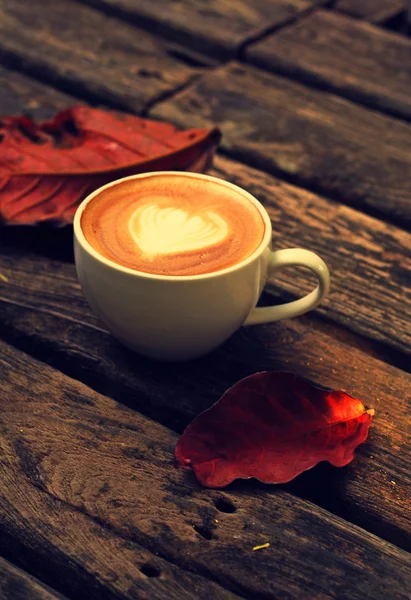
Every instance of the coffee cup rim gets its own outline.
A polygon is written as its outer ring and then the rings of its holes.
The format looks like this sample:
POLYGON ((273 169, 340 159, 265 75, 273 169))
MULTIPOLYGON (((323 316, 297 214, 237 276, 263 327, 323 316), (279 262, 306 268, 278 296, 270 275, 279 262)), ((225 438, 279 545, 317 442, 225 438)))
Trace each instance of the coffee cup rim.
POLYGON ((83 249, 96 260, 109 267, 123 273, 148 279, 167 281, 196 281, 219 277, 238 270, 251 263, 259 257, 270 244, 272 235, 272 228, 269 216, 263 205, 251 194, 239 186, 217 177, 206 174, 182 171, 154 171, 124 177, 112 181, 98 188, 89 194, 79 205, 74 216, 73 225, 74 234, 77 241, 83 249), (199 179, 223 186, 230 189, 246 198, 257 208, 264 221, 265 229, 263 238, 252 254, 245 259, 229 267, 213 272, 194 275, 168 275, 154 274, 129 268, 104 257, 86 239, 81 226, 81 216, 88 204, 103 191, 127 181, 155 177, 155 176, 185 177, 193 179, 199 179))

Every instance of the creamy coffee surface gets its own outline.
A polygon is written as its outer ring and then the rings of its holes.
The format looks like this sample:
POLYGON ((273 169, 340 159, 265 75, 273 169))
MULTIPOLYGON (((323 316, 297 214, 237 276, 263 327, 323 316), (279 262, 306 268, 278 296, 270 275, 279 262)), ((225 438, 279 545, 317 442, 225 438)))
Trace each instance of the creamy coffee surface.
POLYGON ((192 179, 175 175, 160 175, 142 179, 130 180, 104 190, 88 204, 81 217, 81 226, 86 239, 94 249, 106 258, 128 268, 153 274, 182 276, 203 274, 221 270, 241 262, 256 250, 264 237, 265 225, 262 216, 254 205, 245 198, 217 182, 192 179))

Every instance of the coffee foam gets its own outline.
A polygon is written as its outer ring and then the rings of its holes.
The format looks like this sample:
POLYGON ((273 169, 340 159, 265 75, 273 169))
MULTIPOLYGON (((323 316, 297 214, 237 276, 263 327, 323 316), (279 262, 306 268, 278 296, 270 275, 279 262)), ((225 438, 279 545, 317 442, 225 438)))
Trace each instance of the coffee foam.
POLYGON ((152 176, 148 178, 130 180, 104 190, 87 205, 81 217, 81 226, 86 239, 104 257, 123 266, 139 271, 163 275, 195 275, 217 271, 232 266, 250 256, 262 241, 265 230, 264 220, 256 207, 246 198, 217 182, 193 179, 175 174, 152 176))
POLYGON ((129 221, 129 231, 144 256, 150 257, 178 253, 184 253, 204 249, 224 241, 228 235, 229 229, 226 221, 213 211, 206 211, 202 214, 191 216, 188 211, 174 207, 162 207, 155 203, 155 198, 153 198, 154 204, 148 204, 136 209, 129 221))

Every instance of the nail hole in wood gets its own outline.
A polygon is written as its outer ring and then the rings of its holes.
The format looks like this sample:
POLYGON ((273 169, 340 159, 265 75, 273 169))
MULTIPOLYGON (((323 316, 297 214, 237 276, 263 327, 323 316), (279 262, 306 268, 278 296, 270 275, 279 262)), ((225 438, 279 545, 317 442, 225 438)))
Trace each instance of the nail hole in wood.
POLYGON ((194 525, 194 530, 205 539, 210 540, 212 539, 213 535, 212 531, 207 527, 194 525))
POLYGON ((154 566, 147 563, 140 568, 140 570, 145 576, 153 578, 154 577, 159 577, 160 575, 160 570, 154 566))
POLYGON ((232 502, 224 498, 221 497, 214 500, 215 507, 216 507, 218 511, 225 513, 229 513, 230 514, 236 512, 237 508, 232 502))

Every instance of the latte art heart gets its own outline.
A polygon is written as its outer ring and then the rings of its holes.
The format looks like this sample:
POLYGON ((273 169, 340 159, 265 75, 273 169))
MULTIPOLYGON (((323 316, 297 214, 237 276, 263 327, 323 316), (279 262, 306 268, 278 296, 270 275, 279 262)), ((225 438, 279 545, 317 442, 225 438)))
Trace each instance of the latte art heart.
POLYGON ((229 229, 225 220, 213 211, 207 211, 201 215, 190 216, 185 210, 173 207, 162 208, 157 205, 147 205, 138 208, 132 215, 129 222, 129 232, 142 253, 148 256, 155 256, 159 254, 169 254, 199 250, 222 242, 228 235, 229 229))
POLYGON ((81 217, 81 226, 86 239, 98 253, 107 259, 120 265, 140 272, 164 276, 189 276, 206 274, 222 270, 237 264, 249 257, 260 245, 265 233, 265 223, 258 209, 239 192, 234 191, 218 181, 202 180, 178 174, 161 173, 145 177, 125 180, 103 190, 90 201, 81 217))

